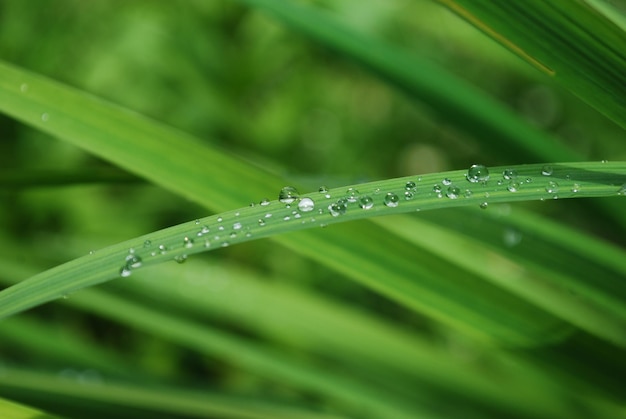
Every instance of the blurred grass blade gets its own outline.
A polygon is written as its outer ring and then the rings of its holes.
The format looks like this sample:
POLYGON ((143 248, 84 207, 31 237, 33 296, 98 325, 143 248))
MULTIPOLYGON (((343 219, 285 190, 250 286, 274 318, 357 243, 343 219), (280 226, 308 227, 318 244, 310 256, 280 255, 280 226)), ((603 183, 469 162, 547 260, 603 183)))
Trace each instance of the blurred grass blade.
POLYGON ((523 2, 509 1, 494 2, 489 0, 438 0, 460 16, 523 58, 535 65, 539 62, 550 69, 555 79, 578 96, 626 129, 626 32, 588 3, 581 0, 527 0, 523 2))
MULTIPOLYGON (((188 310, 181 311, 179 307, 172 307, 171 301, 154 301, 150 298, 152 308, 140 303, 135 299, 121 298, 99 290, 85 290, 75 297, 63 300, 65 304, 156 335, 204 354, 227 360, 261 376, 282 381, 336 399, 346 401, 356 407, 364 406, 392 417, 415 417, 419 410, 424 417, 440 417, 435 412, 415 407, 407 413, 406 409, 415 401, 418 405, 432 398, 460 397, 471 406, 488 406, 501 412, 514 410, 522 418, 534 418, 538 412, 550 412, 550 417, 561 418, 577 417, 569 402, 572 395, 553 388, 556 383, 529 365, 496 352, 489 352, 489 359, 465 359, 427 341, 411 336, 399 336, 385 332, 386 325, 373 323, 376 341, 368 343, 369 348, 358 349, 353 352, 338 353, 333 359, 342 365, 342 378, 334 377, 335 371, 324 363, 317 364, 314 368, 295 359, 288 354, 240 337, 227 334, 210 326, 210 321, 199 322, 190 320, 188 310), (392 377, 401 388, 389 400, 386 392, 390 386, 382 377, 392 363, 405 364, 402 372, 392 369, 392 377), (351 360, 355 355, 367 365, 357 365, 355 369, 350 368, 351 360), (376 393, 379 400, 371 403, 365 400, 371 392, 376 393), (497 371, 497 381, 485 375, 483 371, 497 371), (361 359, 360 354, 380 352, 373 358, 361 359), (345 377, 361 376, 360 385, 345 377), (385 383, 386 390, 376 390, 380 383, 385 383), (396 359, 379 362, 392 354, 396 359), (412 402, 405 407, 407 396, 412 402), (391 402, 395 407, 385 406, 391 402)), ((328 323, 312 323, 323 329, 322 334, 334 334, 332 341, 344 340, 342 348, 366 343, 358 337, 363 333, 339 335, 332 321, 328 323)), ((332 316, 337 310, 325 303, 323 309, 316 316, 332 316)), ((279 316, 299 316, 298 310, 289 309, 279 316)), ((146 280, 154 282, 155 278, 146 271, 146 280)), ((180 292, 174 292, 174 298, 179 298, 180 292)), ((315 327, 308 323, 307 331, 315 327)), ((342 308, 343 314, 350 311, 342 308)))
POLYGON ((582 158, 571 150, 540 130, 534 128, 483 92, 454 76, 445 69, 427 60, 355 31, 333 20, 327 13, 289 1, 279 0, 238 0, 269 13, 293 29, 311 38, 318 43, 354 60, 397 87, 400 91, 421 102, 427 103, 440 117, 479 138, 493 150, 512 157, 509 161, 577 161, 582 158))
MULTIPOLYGON (((71 412, 76 405, 84 405, 88 406, 82 412, 89 411, 96 417, 101 417, 108 412, 109 417, 118 417, 121 407, 123 417, 139 417, 171 417, 265 419, 283 418, 288 419, 339 419, 340 416, 307 410, 302 408, 259 400, 250 397, 242 398, 202 391, 183 390, 179 388, 150 387, 125 384, 118 384, 98 381, 86 383, 69 377, 65 378, 46 373, 13 369, 7 369, 0 377, 0 390, 18 398, 46 404, 56 404, 56 409, 71 412)), ((45 419, 49 416, 15 416, 15 418, 45 419)), ((1 416, 6 419, 14 416, 1 416)))
POLYGON ((62 419, 62 417, 50 415, 42 412, 42 411, 29 407, 1 398, 0 399, 0 416, 4 419, 62 419))

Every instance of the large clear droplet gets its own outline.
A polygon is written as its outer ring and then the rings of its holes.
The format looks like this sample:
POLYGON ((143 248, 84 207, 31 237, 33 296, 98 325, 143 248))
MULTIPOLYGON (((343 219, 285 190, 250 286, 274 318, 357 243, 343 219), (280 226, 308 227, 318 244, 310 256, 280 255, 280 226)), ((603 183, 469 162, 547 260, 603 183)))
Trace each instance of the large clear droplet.
POLYGON ((328 208, 331 215, 331 216, 336 217, 345 214, 347 210, 347 200, 343 199, 339 199, 337 202, 330 204, 328 208))
POLYGON ((466 175, 467 180, 472 183, 479 183, 486 182, 489 178, 489 172, 486 166, 482 165, 475 165, 470 166, 466 175))
POLYGON ((286 204, 290 204, 294 202, 298 199, 299 195, 298 191, 293 187, 291 186, 284 186, 279 193, 279 198, 278 196, 279 201, 286 204))
POLYGON ((298 209, 303 212, 308 212, 312 211, 315 207, 315 203, 314 200, 308 197, 303 197, 298 203, 298 209))
POLYGON ((359 199, 359 207, 363 209, 369 209, 373 208, 374 204, 374 200, 369 196, 364 196, 359 199))
POLYGON ((559 189, 559 185, 555 182, 553 181, 549 181, 545 188, 546 192, 551 193, 549 194, 554 194, 558 193, 559 189))
POLYGON ((359 194, 359 192, 357 189, 353 188, 349 188, 346 192, 347 196, 346 197, 347 201, 353 203, 357 201, 357 198, 359 194))
POLYGON ((519 191, 520 185, 518 182, 511 181, 507 186, 507 190, 511 192, 515 192, 519 191))
POLYGON ((545 165, 542 167, 541 174, 545 176, 550 176, 553 174, 553 170, 552 166, 548 165, 545 165))
POLYGON ((460 196, 461 190, 460 192, 460 188, 454 186, 450 186, 447 190, 446 195, 448 198, 452 199, 456 199, 460 196))
POLYGON ((133 269, 138 268, 142 266, 142 258, 134 254, 130 254, 126 256, 125 261, 126 262, 125 266, 130 269, 133 269))
POLYGON ((399 197, 394 193, 390 193, 392 192, 386 194, 383 200, 384 205, 388 207, 397 207, 399 203, 399 197))
POLYGON ((503 171, 503 175, 504 179, 509 180, 515 180, 518 176, 517 171, 513 169, 506 169, 503 171))

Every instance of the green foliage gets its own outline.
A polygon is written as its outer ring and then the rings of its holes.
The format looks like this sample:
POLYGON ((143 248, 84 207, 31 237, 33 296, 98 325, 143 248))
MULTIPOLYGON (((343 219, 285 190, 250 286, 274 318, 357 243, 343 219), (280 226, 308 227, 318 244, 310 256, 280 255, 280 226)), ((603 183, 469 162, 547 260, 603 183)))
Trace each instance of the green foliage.
MULTIPOLYGON (((307 2, 264 0, 103 4, 64 0, 51 8, 10 0, 0 5, 0 83, 1 141, 0 282, 8 287, 0 293, 0 390, 5 398, 67 417, 363 418, 472 417, 555 418, 624 417, 621 377, 626 373, 626 305, 623 198, 626 182, 623 122, 623 29, 613 6, 596 1, 504 3, 452 1, 407 3, 388 1, 307 2), (519 61, 450 12, 454 12, 532 64, 519 61), (600 111, 595 111, 553 83, 550 77, 600 111), (303 192, 278 193, 287 184, 303 192)), ((3 399, 0 410, 3 417, 43 417, 3 399)))

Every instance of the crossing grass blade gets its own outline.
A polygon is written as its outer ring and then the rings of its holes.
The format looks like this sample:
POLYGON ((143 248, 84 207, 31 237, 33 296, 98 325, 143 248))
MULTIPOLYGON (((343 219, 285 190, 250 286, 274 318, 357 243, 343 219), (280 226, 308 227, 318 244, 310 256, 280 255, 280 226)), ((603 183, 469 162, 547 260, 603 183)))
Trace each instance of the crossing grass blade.
POLYGON ((427 103, 437 114, 458 127, 479 137, 495 151, 529 162, 542 161, 580 161, 580 156, 545 133, 524 122, 511 111, 476 88, 451 75, 448 70, 420 57, 381 41, 356 32, 332 19, 328 14, 311 7, 307 7, 292 1, 268 0, 238 0, 243 3, 259 9, 275 17, 292 29, 310 38, 314 41, 362 65, 415 100, 427 103))
POLYGON ((593 6, 593 2, 560 0, 547 2, 540 0, 533 0, 522 2, 494 2, 483 0, 438 0, 443 4, 475 26, 532 64, 542 69, 568 89, 626 129, 626 71, 626 32, 593 6))
MULTIPOLYGON (((287 353, 219 330, 211 326, 209 317, 200 324, 198 316, 207 317, 206 305, 213 302, 181 298, 181 292, 171 292, 174 287, 180 289, 181 284, 153 283, 160 280, 172 282, 171 277, 162 271, 155 275, 146 269, 145 276, 122 287, 124 298, 92 288, 62 302, 66 305, 146 331, 209 356, 233 362, 261 376, 287 383, 350 404, 356 413, 364 406, 381 415, 393 415, 397 417, 410 417, 419 411, 426 417, 437 416, 437 412, 419 408, 413 403, 431 398, 459 398, 458 403, 472 409, 484 409, 503 412, 513 409, 522 417, 534 417, 538 411, 565 418, 577 415, 570 407, 571 395, 556 388, 550 379, 531 366, 500 353, 492 352, 488 361, 466 361, 451 353, 442 352, 438 346, 379 321, 361 323, 361 314, 311 296, 288 291, 295 301, 284 300, 284 291, 274 295, 275 287, 270 287, 257 303, 276 304, 281 317, 291 316, 296 324, 282 323, 282 333, 293 339, 292 328, 304 327, 320 340, 316 344, 331 347, 320 349, 311 348, 313 353, 328 352, 321 357, 325 360, 332 359, 343 364, 344 379, 322 362, 313 367, 292 357, 287 353), (155 291, 145 293, 146 284, 155 285, 162 297, 154 300, 155 291), (484 370, 498 371, 498 382, 484 375, 484 370), (340 313, 344 320, 320 322, 319 316, 336 319, 340 313), (344 322, 358 326, 346 334, 344 322), (360 376, 364 385, 344 378, 360 376), (292 306, 304 301, 304 313, 292 306), (377 394, 373 403, 368 400, 370 391, 377 394), (307 312, 315 317, 315 322, 308 322, 307 312), (387 390, 395 387, 394 396, 387 395, 387 390), (138 286, 142 288, 140 293, 131 290, 138 286)), ((191 277, 194 284, 205 277, 206 269, 191 268, 185 275, 195 272, 191 277)), ((6 261, 0 270, 24 270, 6 261)), ((16 381, 9 376, 4 384, 9 387, 16 381)), ((256 323, 257 319, 250 318, 245 324, 256 323)), ((199 295, 196 290, 188 289, 189 293, 199 295)), ((252 287, 265 288, 257 283, 252 287)), ((250 311, 242 307, 239 312, 250 311)))

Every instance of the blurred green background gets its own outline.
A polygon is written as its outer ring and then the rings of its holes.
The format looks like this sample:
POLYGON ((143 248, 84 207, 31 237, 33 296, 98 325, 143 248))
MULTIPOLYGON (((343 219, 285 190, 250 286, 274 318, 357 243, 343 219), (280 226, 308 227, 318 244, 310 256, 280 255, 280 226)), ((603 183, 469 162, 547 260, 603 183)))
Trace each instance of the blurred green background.
MULTIPOLYGON (((513 153, 496 153, 489 143, 498 139, 477 138, 456 128, 454 119, 434 114, 426 104, 416 102, 354 62, 309 41, 264 14, 231 0, 193 1, 104 1, 58 0, 53 2, 4 0, 0 3, 0 59, 81 89, 175 127, 314 190, 321 184, 332 187, 357 182, 465 168, 475 163, 498 165, 529 163, 513 153)), ((24 269, 23 277, 128 238, 207 215, 206 209, 122 172, 117 167, 0 114, 0 247, 0 251, 24 269), (42 185, 51 175, 68 172, 76 178, 56 186, 42 185), (35 179, 18 186, 10 180, 21 175, 35 179), (84 181, 95 173, 95 181, 84 181), (119 176, 113 182, 106 175, 119 176)), ((301 2, 326 10, 348 26, 430 60, 491 95, 533 125, 553 135, 588 160, 625 160, 624 131, 517 57, 433 1, 394 0, 301 2)), ((5 366, 30 368, 87 381, 105 380, 114 370, 102 371, 104 364, 124 375, 150 383, 170 383, 319 405, 317 396, 260 378, 227 361, 215 359, 112 320, 54 303, 18 316, 33 328, 11 327, 8 319, 0 340, 0 362, 5 366), (100 360, 80 358, 88 350, 48 350, 46 341, 62 341, 69 335, 101 355, 100 360)), ((468 351, 471 345, 425 318, 283 247, 259 241, 196 256, 180 267, 170 281, 182 281, 198 260, 210 264, 216 272, 208 281, 211 295, 218 295, 229 283, 232 272, 322 296, 392 322, 401 329, 428 338, 446 350, 468 351)), ((564 222, 616 244, 623 244, 623 233, 598 215, 590 201, 562 202, 515 204, 564 222)), ((288 337, 271 336, 214 311, 211 325, 306 359, 310 356, 288 337)), ((233 294, 223 297, 255 309, 254 296, 233 294)), ((503 245, 520 244, 513 230, 503 232, 503 245)), ((101 288, 124 295, 131 292, 114 282, 101 288)), ((145 295, 152 308, 160 307, 159 298, 145 295)), ((145 281, 152 274, 146 272, 128 281, 145 281)))

